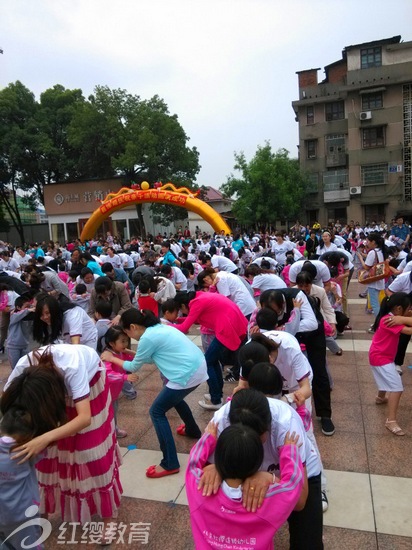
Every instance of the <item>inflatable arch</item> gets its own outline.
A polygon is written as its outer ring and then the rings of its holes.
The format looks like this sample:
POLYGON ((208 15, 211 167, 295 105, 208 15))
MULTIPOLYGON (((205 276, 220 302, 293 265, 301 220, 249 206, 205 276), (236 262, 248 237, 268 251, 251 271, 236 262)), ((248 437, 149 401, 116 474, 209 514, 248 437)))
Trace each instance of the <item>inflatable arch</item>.
POLYGON ((147 182, 142 182, 141 187, 134 184, 134 188, 122 188, 115 194, 111 193, 102 201, 100 207, 95 210, 85 225, 81 234, 80 239, 83 241, 93 238, 97 230, 104 220, 114 212, 130 204, 149 203, 155 202, 156 203, 168 204, 181 207, 198 214, 213 227, 216 232, 224 231, 225 234, 230 234, 231 230, 225 221, 215 210, 202 200, 198 198, 200 191, 194 193, 185 187, 176 188, 171 182, 164 185, 158 184, 152 189, 147 182))

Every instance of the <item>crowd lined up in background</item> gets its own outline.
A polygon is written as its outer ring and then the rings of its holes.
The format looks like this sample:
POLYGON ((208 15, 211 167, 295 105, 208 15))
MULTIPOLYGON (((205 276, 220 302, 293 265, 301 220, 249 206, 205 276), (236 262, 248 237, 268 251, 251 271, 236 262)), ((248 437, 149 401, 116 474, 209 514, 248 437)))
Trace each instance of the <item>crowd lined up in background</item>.
POLYGON ((224 539, 226 549, 246 544, 254 548, 268 548, 276 530, 288 520, 292 549, 322 548, 322 513, 328 509, 327 482, 312 425, 312 398, 323 435, 334 436, 331 397, 333 379, 328 368, 326 350, 342 356, 339 339, 350 328, 347 293, 352 276, 364 282, 365 312, 376 316, 369 330, 373 335, 369 357, 378 390, 375 403, 388 409, 385 427, 397 437, 405 434, 395 418, 402 391, 402 366, 412 331, 412 319, 409 315, 412 286, 412 257, 409 250, 411 228, 399 217, 390 224, 371 222, 362 227, 359 223, 301 226, 298 221, 288 232, 280 231, 212 235, 180 229, 177 234, 124 240, 109 233, 89 242, 46 243, 17 246, 0 241, 0 353, 6 353, 12 370, 0 402, 1 415, 0 495, 0 537, 17 548, 27 534, 37 537, 35 526, 14 534, 15 527, 33 502, 40 502, 39 514, 61 512, 63 521, 88 522, 95 513, 103 519, 99 542, 111 541, 105 526, 117 513, 122 491, 118 473, 121 461, 117 440, 128 436, 118 423, 119 395, 136 400, 137 371, 146 363, 156 363, 164 385, 149 410, 163 456, 160 464, 147 466, 146 477, 157 479, 180 471, 174 438, 165 413, 174 407, 182 420, 176 435, 201 440, 193 447, 185 479, 196 548, 207 548, 224 539), (209 386, 198 406, 215 414, 203 436, 185 397, 205 382, 209 386), (203 351, 184 335, 196 324, 200 326, 203 351), (224 402, 224 384, 234 384, 228 402, 224 402), (23 494, 13 491, 18 483, 24 485, 23 494), (138 341, 137 350, 132 350, 131 339, 138 341), (232 514, 220 513, 228 507, 232 514))

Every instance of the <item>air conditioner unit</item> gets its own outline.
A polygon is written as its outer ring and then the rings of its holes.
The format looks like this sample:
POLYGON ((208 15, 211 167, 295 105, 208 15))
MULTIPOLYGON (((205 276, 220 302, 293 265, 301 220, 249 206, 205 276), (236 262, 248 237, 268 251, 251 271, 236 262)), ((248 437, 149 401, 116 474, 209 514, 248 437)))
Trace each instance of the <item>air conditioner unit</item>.
POLYGON ((360 195, 361 193, 361 189, 363 189, 359 186, 355 187, 350 187, 350 195, 360 195))
POLYGON ((360 112, 360 119, 361 121, 365 120, 369 120, 372 119, 372 112, 370 111, 363 111, 365 112, 360 112))

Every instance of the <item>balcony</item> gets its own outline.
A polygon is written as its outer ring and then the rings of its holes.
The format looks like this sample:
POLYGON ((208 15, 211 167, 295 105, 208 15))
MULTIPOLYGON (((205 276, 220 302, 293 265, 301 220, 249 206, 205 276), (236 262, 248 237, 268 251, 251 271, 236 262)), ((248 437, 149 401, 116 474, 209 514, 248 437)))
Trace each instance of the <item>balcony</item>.
POLYGON ((349 190, 348 170, 337 170, 335 171, 330 171, 323 174, 324 202, 325 203, 347 201, 350 199, 349 190))
POLYGON ((345 166, 347 165, 347 156, 345 152, 333 152, 335 153, 330 153, 326 155, 326 167, 330 167, 345 166))

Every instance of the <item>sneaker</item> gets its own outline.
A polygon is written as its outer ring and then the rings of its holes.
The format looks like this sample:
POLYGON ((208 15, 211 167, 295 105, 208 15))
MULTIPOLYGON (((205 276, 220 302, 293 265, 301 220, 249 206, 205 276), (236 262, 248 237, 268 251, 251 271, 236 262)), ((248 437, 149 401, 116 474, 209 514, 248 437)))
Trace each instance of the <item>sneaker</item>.
POLYGON ((327 511, 328 509, 328 499, 326 493, 327 492, 323 490, 321 491, 322 507, 323 513, 327 511))
POLYGON ((117 439, 121 439, 127 437, 127 435, 128 435, 126 431, 118 428, 116 428, 116 437, 117 439))
POLYGON ((396 371, 400 374, 398 375, 401 375, 402 377, 403 373, 402 369, 400 365, 396 365, 395 363, 395 367, 396 371))
POLYGON ((219 404, 214 404, 210 401, 202 400, 201 399, 198 403, 201 407, 207 410, 219 410, 222 406, 223 404, 222 399, 219 404))
POLYGON ((375 333, 375 331, 373 327, 375 325, 371 324, 373 325, 370 325, 370 327, 367 331, 368 333, 373 334, 375 333))
POLYGON ((322 417, 321 419, 321 423, 322 433, 327 436, 332 436, 335 432, 335 427, 331 419, 332 418, 322 417))

